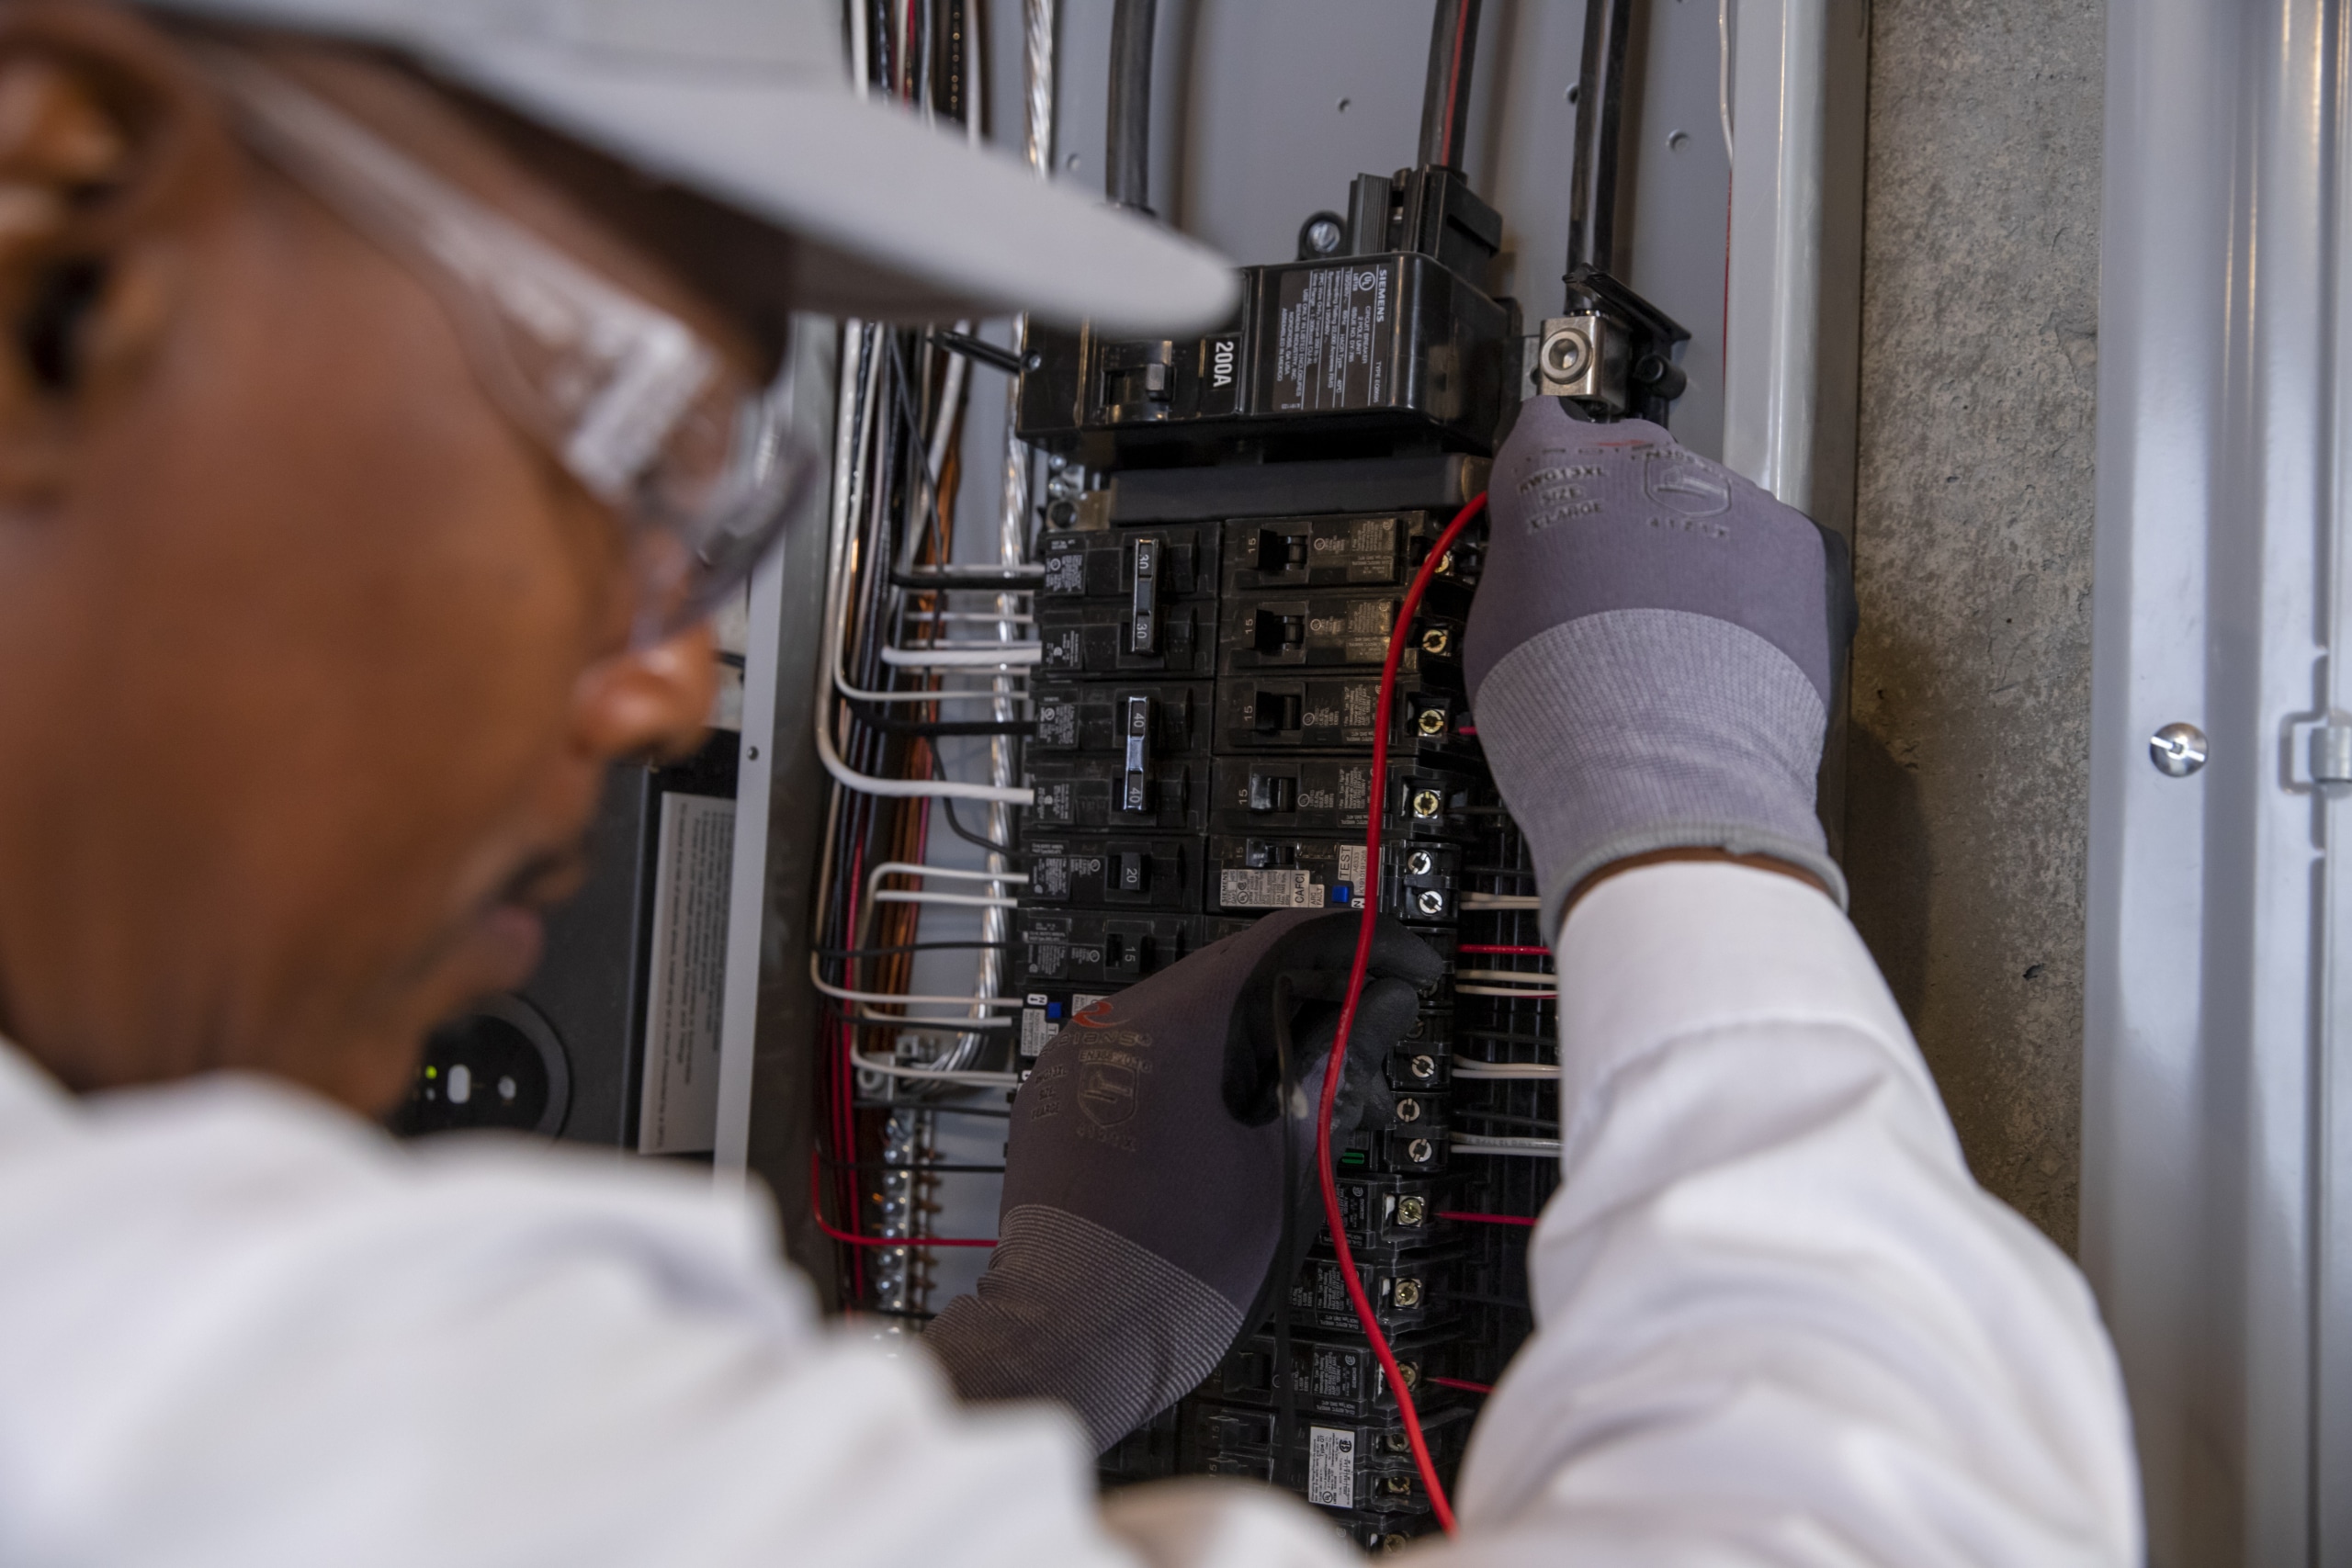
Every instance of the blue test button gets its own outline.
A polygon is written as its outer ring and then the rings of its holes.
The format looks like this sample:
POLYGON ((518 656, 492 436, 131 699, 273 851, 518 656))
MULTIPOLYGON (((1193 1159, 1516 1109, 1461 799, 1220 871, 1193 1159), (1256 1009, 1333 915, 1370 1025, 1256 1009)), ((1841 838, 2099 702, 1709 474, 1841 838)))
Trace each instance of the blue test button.
POLYGON ((1340 883, 1333 886, 1330 891, 1329 901, 1332 906, 1342 907, 1348 906, 1351 901, 1351 888, 1350 884, 1340 883))
POLYGON ((1046 1008, 1046 1015, 1049 1021, 1058 1020, 1062 1015, 1062 1005, 1057 1002, 1049 1002, 1046 1008))

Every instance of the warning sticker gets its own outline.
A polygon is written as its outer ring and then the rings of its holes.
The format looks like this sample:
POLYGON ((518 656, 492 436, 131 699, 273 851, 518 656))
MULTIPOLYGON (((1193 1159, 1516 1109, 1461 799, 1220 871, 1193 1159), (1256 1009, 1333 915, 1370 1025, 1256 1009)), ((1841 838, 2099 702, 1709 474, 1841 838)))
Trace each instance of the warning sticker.
POLYGON ((1286 269, 1281 276, 1273 395, 1274 412, 1305 412, 1383 406, 1392 397, 1385 372, 1393 338, 1389 270, 1385 265, 1344 265, 1286 269))
POLYGON ((1324 901, 1324 886, 1312 880, 1312 873, 1303 870, 1276 870, 1227 869, 1220 871, 1220 904, 1228 908, 1320 908, 1324 901))
POLYGON ((1354 1506, 1353 1482, 1356 1436, 1347 1429, 1311 1426, 1306 1499, 1317 1506, 1347 1508, 1354 1506))

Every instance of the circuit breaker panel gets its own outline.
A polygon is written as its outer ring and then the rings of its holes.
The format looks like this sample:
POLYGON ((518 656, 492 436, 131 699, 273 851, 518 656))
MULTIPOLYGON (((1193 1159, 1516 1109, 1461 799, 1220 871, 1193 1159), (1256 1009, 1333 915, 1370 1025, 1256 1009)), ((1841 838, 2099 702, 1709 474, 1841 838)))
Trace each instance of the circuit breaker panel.
MULTIPOLYGON (((1534 882, 1483 763, 1460 669, 1461 638, 1482 550, 1472 536, 1448 552, 1410 627, 1392 712, 1385 778, 1371 774, 1380 669, 1404 591, 1453 513, 1484 486, 1486 461, 1463 454, 1441 462, 1361 463, 1355 502, 1385 491, 1386 506, 1300 512, 1295 475, 1207 468, 1159 473, 1148 522, 1124 521, 1114 502, 1092 525, 1047 536, 1036 620, 1046 652, 1023 778, 1038 792, 1024 829, 1029 881, 1018 912, 1024 1055, 1033 1055, 1073 1012, 1275 909, 1363 908, 1368 816, 1383 817, 1378 902, 1449 962, 1386 1069, 1394 1113, 1338 1147, 1339 1188, 1355 1265, 1413 1387, 1432 1452, 1450 1481, 1479 1400, 1530 1329, 1521 1263, 1528 1224, 1556 1180, 1556 1061, 1550 956, 1536 929, 1534 882)), ((1354 1314, 1326 1235, 1279 1299, 1284 1322, 1258 1324, 1200 1389, 1104 1457, 1105 1480, 1123 1483, 1181 1472, 1253 1476, 1301 1494, 1369 1547, 1434 1529, 1395 1402, 1354 1314)))
MULTIPOLYGON (((1403 637, 1383 773, 1374 774, 1383 667, 1409 588, 1455 515, 1485 489, 1492 448, 1530 383, 1518 306, 1489 292, 1501 223, 1453 168, 1430 164, 1353 181, 1345 219, 1304 226, 1297 260, 1245 269, 1237 324, 1189 342, 1033 333, 1023 346, 1019 435, 1052 455, 1065 479, 1040 547, 1035 732, 1025 745, 1024 884, 1017 915, 1024 1065, 1074 1012, 1276 909, 1375 908, 1405 924, 1446 962, 1410 1032, 1385 1065, 1392 1107, 1333 1147, 1346 1249, 1413 1400, 1440 1483, 1450 1487, 1479 1404, 1532 1327, 1521 1258, 1532 1219, 1558 1179, 1555 985, 1521 839, 1485 768, 1461 657, 1485 536, 1475 525, 1439 558, 1403 637), (1377 813, 1378 864, 1365 840, 1377 813)), ((1299 1494, 1366 1550, 1385 1550, 1438 1528, 1427 1484, 1326 1226, 1275 1303, 1198 1388, 1102 1458, 1108 1485, 1187 1473, 1250 1477, 1299 1494)))
MULTIPOLYGON (((1574 225, 1563 315, 1532 321, 1498 288, 1504 223, 1461 172, 1476 0, 1436 3, 1418 162, 1343 183, 1332 209, 1302 214, 1295 255, 1242 269, 1236 315, 1211 332, 1154 338, 1029 325, 1015 343, 858 323, 842 338, 818 741, 829 774, 808 973, 830 1007, 813 1056, 818 1134, 802 1167, 839 1305, 915 1332, 980 1272, 1011 1102, 1046 1044, 1080 1012, 1278 909, 1377 910, 1400 921, 1443 961, 1408 1035, 1383 1062, 1389 1103, 1331 1149, 1337 1218, 1305 1221, 1295 1272, 1200 1384, 1100 1458, 1106 1487, 1186 1474, 1245 1478, 1295 1493, 1365 1551, 1386 1551, 1433 1530, 1483 1402, 1532 1328, 1523 1252, 1560 1162, 1555 976, 1525 846, 1489 775, 1464 677, 1464 640, 1486 553, 1482 525, 1440 541, 1486 487, 1494 452, 1525 397, 1562 396, 1589 418, 1663 414, 1680 387, 1679 328, 1608 276, 1613 130, 1627 0, 1598 0, 1589 11, 1574 225), (1002 396, 1011 428, 993 527, 957 519, 959 427, 975 385, 1002 396), (1405 1397, 1419 1416, 1427 1470, 1409 1438, 1405 1397), (1400 662, 1385 705, 1382 669, 1394 645, 1400 662)), ((967 113, 949 3, 943 35, 863 17, 873 84, 951 119, 967 113)), ((1109 197, 1148 212, 1140 175, 1151 6, 1122 0, 1114 27, 1109 197)), ((1031 165, 1051 162, 1050 94, 1029 93, 1031 165)))

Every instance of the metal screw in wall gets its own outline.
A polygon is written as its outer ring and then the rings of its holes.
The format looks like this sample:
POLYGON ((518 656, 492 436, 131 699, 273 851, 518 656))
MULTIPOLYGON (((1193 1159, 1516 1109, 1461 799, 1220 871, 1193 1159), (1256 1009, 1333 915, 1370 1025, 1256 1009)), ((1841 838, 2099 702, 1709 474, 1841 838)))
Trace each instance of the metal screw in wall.
POLYGON ((2186 777, 2199 770, 2209 759, 2209 743, 2205 733, 2196 726, 2186 722, 2173 722, 2165 725, 2154 732, 2149 742, 2151 759, 2159 771, 2173 778, 2186 777))

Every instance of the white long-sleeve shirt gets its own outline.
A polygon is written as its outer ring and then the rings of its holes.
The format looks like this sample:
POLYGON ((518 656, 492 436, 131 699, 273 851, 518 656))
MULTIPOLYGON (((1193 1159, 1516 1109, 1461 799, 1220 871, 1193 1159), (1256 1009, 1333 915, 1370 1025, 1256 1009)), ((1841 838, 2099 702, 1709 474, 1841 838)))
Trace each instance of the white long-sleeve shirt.
MULTIPOLYGON (((764 1211, 683 1174, 485 1141, 403 1148, 334 1108, 264 1082, 229 1077, 74 1101, 0 1047, 0 1561, 14 1564, 1343 1564, 1353 1556, 1306 1506, 1230 1482, 1138 1487, 1102 1510, 1074 1422, 1049 1409, 959 1409, 918 1347, 892 1349, 824 1325, 801 1281, 776 1265, 764 1211)), ((1532 1236, 1530 1262, 1540 1326, 1483 1412, 1459 1488, 1460 1537, 1425 1549, 1431 1563, 2130 1564, 2139 1560, 2138 1504, 2120 1378, 2085 1282, 2052 1246, 1972 1182, 1928 1075, 1865 950, 1830 901, 1789 877, 1723 864, 1664 864, 1611 878, 1574 909, 1560 941, 1565 1182, 1532 1236)))

